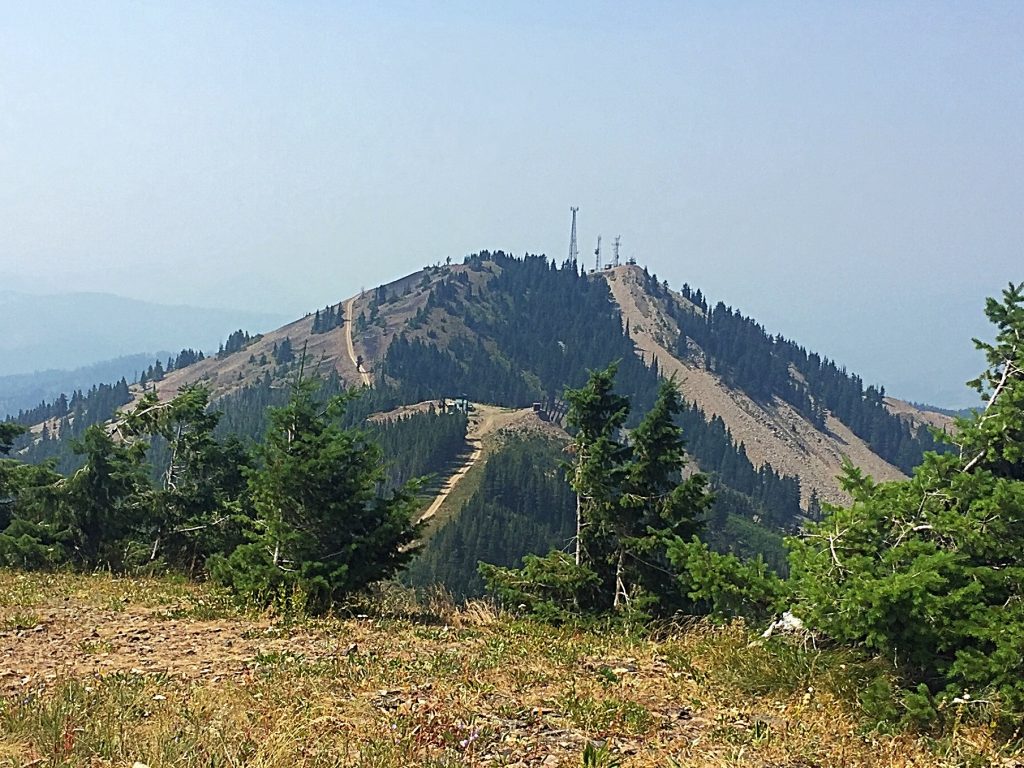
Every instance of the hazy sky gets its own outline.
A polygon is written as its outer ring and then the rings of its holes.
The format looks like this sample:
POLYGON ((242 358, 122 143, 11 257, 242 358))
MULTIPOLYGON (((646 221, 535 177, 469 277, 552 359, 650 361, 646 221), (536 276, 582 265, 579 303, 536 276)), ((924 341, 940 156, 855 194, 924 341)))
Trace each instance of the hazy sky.
POLYGON ((0 4, 0 288, 106 290, 143 299, 300 313, 433 262, 487 248, 567 255, 570 205, 578 205, 581 248, 588 262, 599 232, 677 287, 685 281, 905 396, 951 405, 973 402, 961 383, 978 371, 968 337, 987 331, 981 300, 1024 274, 1024 3, 591 3, 175 2, 0 4))

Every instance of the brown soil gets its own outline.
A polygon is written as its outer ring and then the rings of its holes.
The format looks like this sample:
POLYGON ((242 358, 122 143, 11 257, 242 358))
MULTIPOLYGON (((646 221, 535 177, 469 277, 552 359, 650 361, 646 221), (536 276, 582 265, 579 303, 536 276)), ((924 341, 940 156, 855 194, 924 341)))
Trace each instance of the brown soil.
MULTIPOLYGON (((391 341, 425 303, 431 286, 449 273, 464 269, 461 265, 433 271, 418 271, 384 286, 392 298, 381 310, 383 326, 371 325, 364 332, 353 337, 353 326, 360 313, 369 315, 370 292, 361 293, 344 301, 345 321, 343 325, 323 334, 312 334, 313 315, 309 315, 264 335, 241 351, 223 358, 212 357, 186 368, 169 373, 155 386, 162 399, 171 399, 184 385, 202 382, 210 387, 214 399, 253 383, 268 373, 273 377, 276 369, 272 354, 274 346, 289 338, 296 356, 300 356, 305 345, 307 371, 324 374, 334 369, 348 386, 371 385, 375 365, 382 357, 391 341), (363 369, 357 369, 355 362, 358 354, 364 357, 363 369), (262 356, 266 357, 266 364, 258 363, 262 356)), ((135 386, 132 390, 141 396, 141 387, 135 386)))
POLYGON ((626 266, 603 272, 625 319, 629 321, 631 335, 637 347, 637 354, 647 359, 656 358, 663 375, 675 375, 685 398, 698 404, 707 415, 720 415, 736 440, 743 443, 751 461, 757 468, 767 462, 777 471, 801 477, 802 501, 806 505, 813 489, 824 502, 843 503, 849 500, 837 483, 844 455, 877 480, 899 479, 905 475, 873 453, 865 443, 834 417, 827 418, 827 432, 821 432, 787 404, 777 399, 767 407, 738 392, 729 389, 712 373, 673 356, 669 350, 675 344, 679 331, 672 319, 651 302, 642 289, 639 267, 626 266))
POLYGON ((101 575, 26 575, 0 570, 0 627, 20 623, 31 614, 33 626, 0 633, 0 705, 7 729, 0 733, 0 764, 5 765, 303 765, 503 765, 515 768, 580 765, 586 743, 608 747, 603 765, 780 768, 841 765, 862 768, 1021 764, 1017 751, 1001 745, 997 730, 957 720, 955 732, 943 742, 902 731, 892 735, 870 731, 849 699, 848 676, 835 668, 840 659, 814 650, 812 672, 754 641, 744 625, 662 627, 659 640, 608 631, 570 630, 507 620, 479 602, 459 610, 441 603, 417 614, 400 596, 383 593, 380 617, 310 621, 287 625, 240 616, 224 604, 196 619, 193 613, 223 599, 207 589, 164 582, 117 580, 101 575), (782 681, 774 664, 790 665, 798 679, 782 681))
POLYGON ((60 677, 89 677, 120 672, 152 675, 161 674, 184 679, 242 677, 259 665, 259 657, 287 652, 328 656, 352 641, 348 638, 316 638, 306 633, 289 634, 273 628, 269 621, 245 621, 234 618, 217 622, 170 618, 164 609, 128 608, 116 611, 85 605, 72 598, 59 605, 33 609, 32 616, 39 622, 32 628, 0 633, 0 696, 39 688, 60 677))

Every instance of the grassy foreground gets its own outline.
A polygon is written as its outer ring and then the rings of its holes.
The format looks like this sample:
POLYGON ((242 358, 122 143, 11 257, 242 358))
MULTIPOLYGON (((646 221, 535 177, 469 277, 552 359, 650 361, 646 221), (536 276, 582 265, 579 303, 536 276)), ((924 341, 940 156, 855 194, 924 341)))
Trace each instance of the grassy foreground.
POLYGON ((650 634, 551 627, 497 615, 481 604, 458 610, 442 603, 418 607, 382 596, 367 617, 294 622, 244 611, 212 588, 161 580, 118 579, 105 576, 23 574, 0 570, 0 766, 341 766, 753 766, 779 768, 850 766, 1024 766, 1005 739, 984 722, 969 722, 964 712, 948 712, 942 736, 877 730, 861 705, 884 680, 882 667, 835 651, 818 651, 784 640, 761 643, 741 624, 718 628, 701 623, 650 634))

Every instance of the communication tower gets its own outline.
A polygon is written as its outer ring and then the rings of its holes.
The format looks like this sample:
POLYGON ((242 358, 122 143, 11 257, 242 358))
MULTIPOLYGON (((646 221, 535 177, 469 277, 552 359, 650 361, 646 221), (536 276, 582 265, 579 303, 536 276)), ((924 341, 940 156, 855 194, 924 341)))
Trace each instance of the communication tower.
POLYGON ((601 259, 600 255, 601 251, 601 236, 599 235, 597 239, 597 245, 594 252, 595 256, 595 272, 599 272, 601 269, 601 259))
POLYGON ((621 236, 616 236, 613 242, 613 266, 616 267, 620 266, 620 246, 621 236))
POLYGON ((571 207, 572 220, 571 229, 571 234, 569 252, 569 260, 571 264, 576 265, 578 258, 577 231, 577 217, 578 207, 571 207))

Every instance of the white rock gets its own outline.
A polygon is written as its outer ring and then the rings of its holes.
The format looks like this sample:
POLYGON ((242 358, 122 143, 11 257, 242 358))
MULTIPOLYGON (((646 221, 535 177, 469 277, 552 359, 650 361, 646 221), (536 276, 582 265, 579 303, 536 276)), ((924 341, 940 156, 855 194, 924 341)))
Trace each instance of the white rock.
POLYGON ((782 614, 781 618, 772 623, 762 634, 762 638, 768 638, 777 633, 788 634, 797 634, 805 632, 805 626, 802 620, 795 616, 789 610, 782 614))

